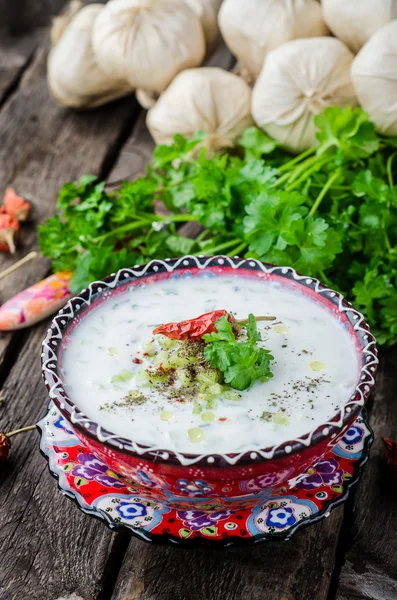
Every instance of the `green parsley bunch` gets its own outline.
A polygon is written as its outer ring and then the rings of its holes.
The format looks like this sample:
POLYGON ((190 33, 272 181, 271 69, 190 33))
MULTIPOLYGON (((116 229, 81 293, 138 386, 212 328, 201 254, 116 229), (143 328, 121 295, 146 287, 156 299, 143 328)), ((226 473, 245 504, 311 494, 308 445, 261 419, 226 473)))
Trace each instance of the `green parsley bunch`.
POLYGON ((121 267, 149 260, 189 254, 221 254, 251 257, 280 265, 289 265, 343 292, 352 303, 364 313, 381 345, 391 345, 397 341, 397 187, 394 183, 396 175, 397 139, 379 135, 362 109, 331 107, 315 117, 318 145, 293 157, 259 129, 252 127, 244 132, 236 148, 210 157, 199 145, 205 134, 199 131, 191 140, 176 134, 173 144, 156 146, 147 174, 134 182, 125 182, 119 190, 110 192, 92 176, 85 176, 79 182, 66 184, 60 191, 57 214, 39 228, 39 243, 43 254, 51 259, 55 270, 69 269, 74 271, 71 291, 76 292, 89 283, 121 267), (178 233, 177 224, 192 220, 199 222, 203 231, 194 241, 178 233), (155 214, 153 199, 162 201, 170 213, 165 218, 155 214))

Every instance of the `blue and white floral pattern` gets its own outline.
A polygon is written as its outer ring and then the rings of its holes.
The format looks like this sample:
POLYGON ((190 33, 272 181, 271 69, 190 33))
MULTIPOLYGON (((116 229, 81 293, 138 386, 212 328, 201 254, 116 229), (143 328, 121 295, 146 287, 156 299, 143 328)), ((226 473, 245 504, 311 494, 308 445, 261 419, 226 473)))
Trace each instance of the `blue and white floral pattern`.
POLYGON ((143 517, 147 515, 147 508, 142 504, 138 502, 134 503, 127 501, 121 501, 116 508, 117 511, 123 519, 129 520, 134 519, 138 517, 143 517))
POLYGON ((352 425, 346 433, 342 438, 343 442, 350 445, 355 444, 359 442, 363 439, 365 432, 363 428, 356 425, 352 425))
POLYGON ((275 527, 279 529, 284 529, 285 527, 294 525, 296 522, 296 518, 293 513, 293 509, 289 507, 277 507, 269 510, 266 520, 266 525, 270 527, 275 527))

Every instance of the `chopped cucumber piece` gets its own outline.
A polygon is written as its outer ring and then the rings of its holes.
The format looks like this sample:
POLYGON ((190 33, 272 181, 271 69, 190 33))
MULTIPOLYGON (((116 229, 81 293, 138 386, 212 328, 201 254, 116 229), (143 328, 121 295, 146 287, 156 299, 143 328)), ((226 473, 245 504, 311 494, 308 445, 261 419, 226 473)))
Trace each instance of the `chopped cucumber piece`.
POLYGON ((233 390, 228 390, 223 392, 223 397, 228 400, 231 400, 236 401, 241 400, 242 396, 241 394, 233 390))
POLYGON ((222 381, 222 377, 220 372, 216 369, 208 368, 197 369, 196 380, 205 384, 210 385, 218 383, 222 381))
POLYGON ((182 387, 191 386, 194 382, 192 374, 190 373, 188 369, 179 369, 177 372, 177 380, 180 384, 182 387))
POLYGON ((114 356, 120 354, 120 350, 118 348, 114 347, 109 347, 107 350, 109 355, 114 356))
POLYGON ((147 371, 145 370, 140 370, 135 373, 135 381, 138 383, 142 383, 142 384, 150 382, 149 381, 149 375, 147 371))
POLYGON ((159 335, 158 334, 157 339, 160 345, 163 349, 168 350, 172 349, 176 344, 176 340, 169 338, 163 335, 159 335))
POLYGON ((288 425, 289 423, 289 418, 285 413, 281 412, 277 412, 272 415, 272 419, 273 423, 280 425, 288 425))
POLYGON ((225 388, 221 385, 216 383, 212 385, 210 385, 207 389, 207 393, 212 396, 217 396, 221 395, 224 392, 225 388))
POLYGON ((120 372, 112 377, 111 382, 112 383, 124 382, 129 380, 133 377, 133 373, 130 371, 126 369, 122 369, 120 372))
POLYGON ((155 356, 157 353, 156 344, 153 342, 148 342, 144 347, 144 352, 150 356, 155 356))
POLYGON ((174 352, 176 353, 171 354, 168 359, 168 364, 169 364, 171 368, 175 368, 175 369, 188 366, 192 364, 191 359, 180 355, 178 352, 174 352))
POLYGON ((165 368, 170 368, 166 365, 168 365, 169 355, 167 352, 162 351, 153 356, 152 361, 155 366, 158 366, 162 365, 164 369, 165 368))
POLYGON ((202 407, 199 402, 195 401, 194 400, 193 414, 200 414, 202 411, 202 407))

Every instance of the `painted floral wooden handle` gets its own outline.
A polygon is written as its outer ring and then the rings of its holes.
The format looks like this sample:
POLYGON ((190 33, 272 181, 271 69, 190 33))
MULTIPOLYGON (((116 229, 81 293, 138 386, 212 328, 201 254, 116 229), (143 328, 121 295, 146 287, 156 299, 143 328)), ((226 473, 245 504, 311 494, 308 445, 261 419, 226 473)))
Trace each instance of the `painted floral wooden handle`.
POLYGON ((37 283, 21 292, 3 304, 0 308, 0 330, 6 331, 19 329, 28 327, 40 321, 59 310, 67 301, 72 295, 69 291, 68 287, 73 273, 64 271, 56 273, 37 283))

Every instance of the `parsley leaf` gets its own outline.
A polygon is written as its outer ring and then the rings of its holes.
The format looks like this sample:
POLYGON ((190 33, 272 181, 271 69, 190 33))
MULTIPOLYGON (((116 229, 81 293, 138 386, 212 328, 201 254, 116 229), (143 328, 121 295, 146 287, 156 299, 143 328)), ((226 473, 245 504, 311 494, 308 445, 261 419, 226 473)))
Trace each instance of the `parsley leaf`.
POLYGON ((211 366, 222 371, 224 375, 224 379, 231 387, 240 391, 248 389, 257 381, 266 382, 273 376, 270 367, 270 363, 273 359, 270 351, 258 346, 257 342, 262 339, 257 329, 257 324, 254 315, 250 314, 247 323, 247 341, 237 341, 231 324, 226 316, 222 316, 215 324, 217 331, 203 336, 206 346, 204 350, 205 359, 210 361, 211 366))

